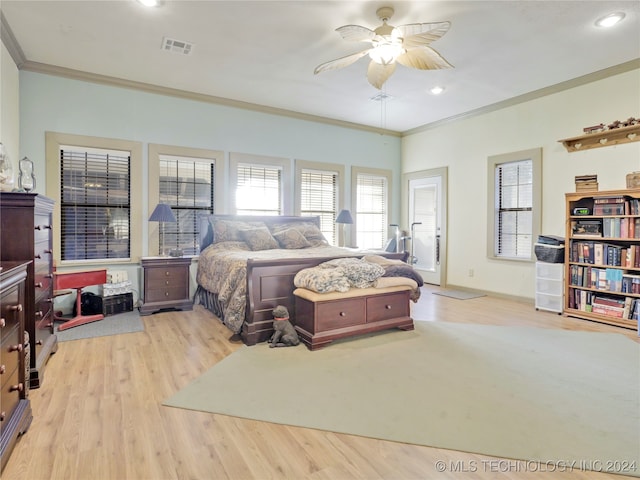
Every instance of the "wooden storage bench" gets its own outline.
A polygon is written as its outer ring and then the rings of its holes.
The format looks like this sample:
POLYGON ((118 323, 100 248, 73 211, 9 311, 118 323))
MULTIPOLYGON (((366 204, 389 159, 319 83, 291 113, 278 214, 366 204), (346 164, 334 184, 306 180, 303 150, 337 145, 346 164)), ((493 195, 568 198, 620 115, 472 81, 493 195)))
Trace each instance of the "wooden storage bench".
POLYGON ((344 293, 336 292, 321 294, 302 288, 294 289, 295 303, 295 316, 293 322, 300 338, 310 350, 316 350, 338 339, 391 328, 399 328, 403 330, 412 330, 414 326, 410 313, 410 286, 396 286, 385 288, 353 288, 344 293))

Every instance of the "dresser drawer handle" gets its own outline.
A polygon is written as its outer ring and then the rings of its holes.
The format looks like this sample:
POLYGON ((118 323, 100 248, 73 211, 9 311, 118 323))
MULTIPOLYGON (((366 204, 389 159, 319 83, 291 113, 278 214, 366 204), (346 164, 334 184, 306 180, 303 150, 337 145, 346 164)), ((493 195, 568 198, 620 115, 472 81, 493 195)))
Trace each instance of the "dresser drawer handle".
POLYGON ((9 389, 10 392, 17 391, 21 392, 24 390, 24 386, 23 383, 19 383, 15 385, 12 385, 9 389))
POLYGON ((21 312, 23 311, 23 307, 22 304, 18 304, 9 307, 9 310, 14 311, 21 312))
POLYGON ((169 285, 170 281, 169 283, 169 280, 166 280, 165 283, 165 285, 169 285))
POLYGON ((342 317, 346 316, 346 312, 340 312, 339 316, 340 315, 342 317))
POLYGON ((44 277, 49 279, 53 278, 53 274, 51 273, 47 273, 49 274, 44 275, 44 277))
POLYGON ((16 352, 14 351, 21 352, 22 352, 23 348, 23 345, 21 344, 16 344, 8 347, 8 351, 11 352, 16 352))
POLYGON ((42 258, 40 254, 38 254, 33 257, 36 259, 40 259, 42 258))
POLYGON ((4 421, 6 417, 6 413, 7 412, 3 411, 1 412, 0 413, 0 421, 4 421))
POLYGON ((5 318, 0 318, 0 328, 2 328, 6 326, 6 322, 5 318))
POLYGON ((35 288, 41 288, 43 287, 43 283, 42 282, 38 282, 34 284, 35 288))
POLYGON ((43 317, 43 313, 40 309, 39 311, 36 311, 34 315, 37 317, 43 317))
POLYGON ((5 373, 6 369, 6 367, 3 363, 1 366, 0 364, 0 375, 5 373))
MULTIPOLYGON (((43 341, 41 340, 37 340, 36 343, 36 345, 43 345, 43 341)), ((47 327, 50 327, 51 325, 52 324, 48 324, 47 327)))
POLYGON ((170 272, 169 271, 165 271, 165 276, 169 276, 170 274, 170 272))
POLYGON ((52 229, 52 225, 36 225, 35 228, 35 230, 52 229))
POLYGON ((165 296, 168 297, 169 296, 169 292, 165 292, 165 296))
POLYGON ((390 305, 386 305, 385 308, 389 310, 393 307, 390 305))

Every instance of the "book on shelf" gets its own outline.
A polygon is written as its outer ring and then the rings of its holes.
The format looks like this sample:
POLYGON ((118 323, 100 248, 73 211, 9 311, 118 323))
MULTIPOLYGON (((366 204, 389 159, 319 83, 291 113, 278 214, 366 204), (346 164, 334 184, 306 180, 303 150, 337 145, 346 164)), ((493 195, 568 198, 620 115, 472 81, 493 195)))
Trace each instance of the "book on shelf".
POLYGON ((623 195, 618 195, 614 196, 600 196, 602 197, 594 196, 593 200, 594 204, 594 205, 601 204, 613 204, 620 203, 624 204, 625 200, 625 196, 623 195))

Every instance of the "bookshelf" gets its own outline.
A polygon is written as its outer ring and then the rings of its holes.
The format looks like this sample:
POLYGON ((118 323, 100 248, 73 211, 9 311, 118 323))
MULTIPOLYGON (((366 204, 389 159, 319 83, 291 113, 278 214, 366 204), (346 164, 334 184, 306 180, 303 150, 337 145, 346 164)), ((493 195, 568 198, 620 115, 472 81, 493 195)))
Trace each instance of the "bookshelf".
POLYGON ((571 316, 637 330, 640 313, 640 189, 566 193, 566 216, 565 279, 564 314, 571 316))

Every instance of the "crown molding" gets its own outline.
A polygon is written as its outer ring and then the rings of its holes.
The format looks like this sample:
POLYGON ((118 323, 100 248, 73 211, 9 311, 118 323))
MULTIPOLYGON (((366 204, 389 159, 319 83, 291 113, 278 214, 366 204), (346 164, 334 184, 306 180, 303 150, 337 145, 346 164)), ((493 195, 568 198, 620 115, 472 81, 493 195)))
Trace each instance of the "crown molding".
POLYGON ((634 70, 640 69, 640 58, 630 61, 563 82, 518 96, 486 106, 458 115, 450 117, 402 132, 402 137, 430 130, 459 120, 473 117, 492 112, 570 89, 634 70))
POLYGON ((0 39, 7 49, 18 69, 26 62, 26 58, 10 27, 9 26, 4 15, 0 9, 0 39))
POLYGON ((220 105, 297 119, 307 121, 320 123, 396 137, 402 136, 401 132, 384 129, 348 122, 272 107, 203 94, 199 93, 113 77, 97 74, 27 60, 18 66, 20 70, 68 78, 88 82, 137 90, 160 95, 171 96, 196 101, 220 105))

